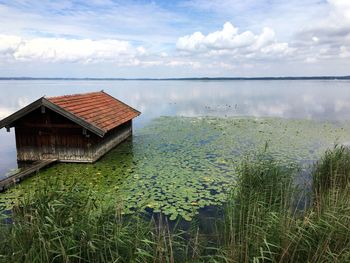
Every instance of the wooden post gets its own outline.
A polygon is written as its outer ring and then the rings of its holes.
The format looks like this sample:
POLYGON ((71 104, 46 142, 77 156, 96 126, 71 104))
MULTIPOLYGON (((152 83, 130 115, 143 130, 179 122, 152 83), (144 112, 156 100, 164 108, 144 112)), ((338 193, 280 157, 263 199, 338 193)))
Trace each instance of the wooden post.
POLYGON ((6 131, 9 132, 10 132, 10 127, 8 126, 6 126, 6 131))

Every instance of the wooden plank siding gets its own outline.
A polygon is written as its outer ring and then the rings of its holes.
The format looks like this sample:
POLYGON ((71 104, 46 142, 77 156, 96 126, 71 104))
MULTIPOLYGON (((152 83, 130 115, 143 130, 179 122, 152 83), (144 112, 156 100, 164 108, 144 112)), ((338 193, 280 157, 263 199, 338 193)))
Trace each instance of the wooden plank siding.
POLYGON ((96 161, 100 158, 106 153, 120 143, 125 140, 130 136, 132 135, 132 120, 129 121, 115 128, 107 133, 104 138, 97 137, 98 141, 92 149, 93 154, 92 158, 92 162, 96 161))
POLYGON ((38 108, 19 119, 13 125, 15 128, 17 152, 17 159, 20 161, 28 161, 50 159, 57 159, 62 162, 93 162, 100 158, 105 153, 132 134, 132 120, 129 121, 107 132, 103 138, 87 130, 61 115, 47 108, 43 112, 42 108, 38 108))

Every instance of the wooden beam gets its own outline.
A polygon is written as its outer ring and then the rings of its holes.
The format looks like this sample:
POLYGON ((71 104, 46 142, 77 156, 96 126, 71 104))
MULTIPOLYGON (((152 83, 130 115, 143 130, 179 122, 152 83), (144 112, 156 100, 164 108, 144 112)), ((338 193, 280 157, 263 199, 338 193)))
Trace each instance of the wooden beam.
POLYGON ((44 114, 45 112, 45 106, 42 105, 41 108, 41 113, 44 114))
POLYGON ((46 159, 48 160, 43 160, 33 163, 33 165, 16 174, 2 180, 0 180, 0 192, 4 191, 13 185, 17 184, 25 178, 37 172, 44 167, 56 162, 58 160, 56 159, 46 159))
POLYGON ((81 126, 76 124, 58 124, 42 123, 38 124, 34 123, 21 123, 20 125, 16 125, 16 128, 73 128, 78 129, 76 128, 81 128, 81 126))
POLYGON ((0 129, 7 126, 12 126, 13 122, 14 122, 27 114, 32 111, 36 109, 42 105, 42 99, 44 98, 40 98, 32 103, 16 112, 11 115, 0 121, 0 129))
POLYGON ((48 108, 53 111, 63 116, 81 126, 85 128, 95 134, 101 137, 105 135, 106 131, 90 123, 70 112, 62 108, 46 99, 43 97, 21 109, 13 114, 2 120, 0 120, 0 129, 6 126, 12 126, 15 121, 21 118, 30 112, 42 106, 48 108))
POLYGON ((10 127, 8 126, 6 126, 6 131, 9 132, 10 132, 10 127))
POLYGON ((90 131, 99 136, 102 137, 104 136, 106 132, 103 130, 89 123, 83 119, 62 108, 55 104, 44 98, 42 100, 43 105, 59 114, 74 122, 90 131))

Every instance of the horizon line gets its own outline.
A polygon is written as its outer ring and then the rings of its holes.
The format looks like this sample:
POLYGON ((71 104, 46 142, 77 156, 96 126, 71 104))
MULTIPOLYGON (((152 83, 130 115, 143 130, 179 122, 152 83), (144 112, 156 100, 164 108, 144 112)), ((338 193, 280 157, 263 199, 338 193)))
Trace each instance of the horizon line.
POLYGON ((0 77, 0 80, 127 80, 125 81, 132 80, 149 80, 154 81, 161 80, 165 81, 166 80, 350 80, 350 75, 335 76, 333 75, 325 75, 323 76, 285 76, 273 77, 269 76, 267 77, 181 77, 159 78, 150 78, 146 77, 136 78, 132 78, 98 77, 26 77, 28 76, 20 77, 0 77))

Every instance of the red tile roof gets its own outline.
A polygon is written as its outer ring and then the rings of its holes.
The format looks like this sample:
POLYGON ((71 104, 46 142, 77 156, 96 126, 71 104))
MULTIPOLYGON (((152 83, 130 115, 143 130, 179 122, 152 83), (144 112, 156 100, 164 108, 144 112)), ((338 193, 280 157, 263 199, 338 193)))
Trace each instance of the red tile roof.
POLYGON ((140 112, 127 105, 102 91, 100 92, 95 92, 89 93, 45 98, 52 103, 89 123, 94 126, 106 132, 140 115, 140 112))

